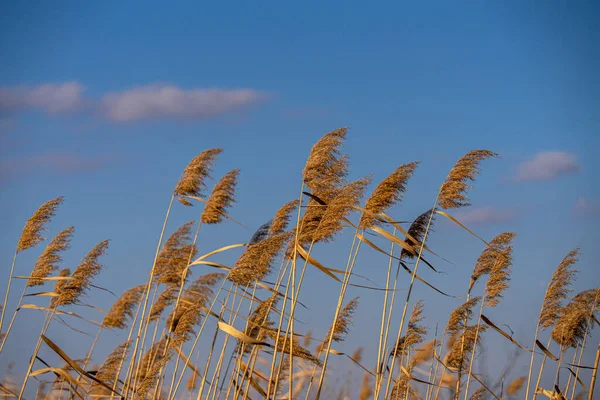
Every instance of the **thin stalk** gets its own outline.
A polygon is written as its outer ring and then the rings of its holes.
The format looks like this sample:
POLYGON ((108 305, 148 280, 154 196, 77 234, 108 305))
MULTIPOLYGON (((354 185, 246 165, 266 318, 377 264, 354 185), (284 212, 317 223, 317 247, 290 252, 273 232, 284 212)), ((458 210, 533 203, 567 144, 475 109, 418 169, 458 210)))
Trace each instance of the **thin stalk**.
MULTIPOLYGON (((212 357, 212 355, 218 334, 219 330, 218 325, 215 327, 215 331, 212 342, 207 359, 200 387, 198 392, 197 399, 200 400, 203 393, 207 375, 209 370, 212 357)), ((230 284, 230 289, 223 303, 219 314, 220 318, 222 318, 231 294, 233 289, 233 283, 230 284)))
MULTIPOLYGON (((384 341, 386 316, 388 304, 388 291, 389 285, 391 278, 391 271, 393 263, 393 255, 395 243, 392 241, 389 260, 386 280, 384 297, 382 309, 382 314, 380 331, 378 349, 377 355, 376 374, 376 385, 380 378, 380 373, 382 373, 380 366, 382 362, 384 350, 384 341)), ((396 233, 396 228, 394 226, 394 237, 396 233)), ((393 300, 392 303, 393 306, 393 300)), ((391 310, 390 313, 391 316, 391 310)))
MULTIPOLYGON (((18 253, 16 249, 15 250, 10 271, 5 297, 0 317, 0 334, 2 331, 2 329, 5 313, 8 305, 9 295, 12 283, 14 270, 16 262, 17 255, 18 253)), ((5 337, 4 342, 6 339, 5 337)))
MULTIPOLYGON (((441 191, 441 187, 436 197, 425 232, 424 233, 420 248, 417 257, 411 278, 406 300, 404 306, 399 328, 396 344, 401 336, 410 298, 414 284, 415 278, 417 273, 425 243, 428 235, 438 202, 441 191)), ((395 363, 395 359, 397 355, 397 348, 395 345, 394 354, 392 360, 389 376, 386 386, 385 397, 388 396, 393 374, 395 363)))
MULTIPOLYGON (((485 301, 485 293, 482 297, 480 309, 477 324, 474 342, 470 360, 466 386, 464 400, 467 400, 471 380, 472 372, 476 350, 477 348, 477 344, 481 321, 482 313, 484 307, 485 301)), ((459 397, 460 384, 457 382, 457 393, 455 394, 455 398, 459 397)), ((461 352, 461 366, 462 364, 462 350, 461 352)), ((464 340, 462 344, 464 347, 464 340)), ((460 380, 460 374, 459 377, 460 380)))
POLYGON ((598 369, 600 361, 600 344, 599 344, 597 349, 593 372, 592 371, 592 376, 590 384, 588 396, 588 400, 593 400, 593 397, 596 380, 597 374, 598 369))
MULTIPOLYGON (((22 304, 23 299, 27 289, 27 285, 23 290, 19 300, 8 327, 2 339, 2 343, 0 343, 0 353, 1 353, 7 340, 10 333, 18 312, 20 311, 20 308, 22 304)), ((3 308, 2 306, 2 313, 4 313, 6 306, 6 301, 3 308)), ((1 322, 0 324, 0 333, 1 331, 1 322)))
MULTIPOLYGON (((141 308, 141 313, 139 326, 131 358, 131 362, 135 363, 139 344, 141 338, 142 330, 149 321, 145 321, 146 313, 151 287, 152 287, 156 264, 169 217, 175 197, 176 196, 172 195, 169 204, 162 228, 155 254, 153 264, 150 272, 146 289, 145 289, 143 305, 141 308)), ((135 325, 135 322, 132 323, 132 329, 135 325)))
POLYGON ((21 388, 19 393, 18 400, 22 400, 23 395, 29 378, 31 373, 40 348, 42 341, 42 335, 45 335, 49 326, 52 321, 53 316, 56 310, 55 306, 50 313, 46 313, 46 318, 42 327, 42 329, 38 338, 34 352, 32 356, 21 388))
MULTIPOLYGON (((226 280, 225 278, 222 282, 221 286, 215 295, 212 303, 200 328, 193 343, 190 351, 187 356, 190 357, 193 353, 201 335, 208 319, 208 316, 212 310, 217 301, 219 295, 225 284, 226 280)), ((174 389, 176 393, 183 379, 184 374, 181 374, 174 389)))
MULTIPOLYGON (((537 390, 539 387, 543 373, 545 365, 545 363, 547 358, 545 354, 544 355, 543 360, 541 365, 536 383, 535 389, 533 395, 533 399, 536 399, 537 395, 537 390)), ((552 339, 550 337, 549 339, 546 347, 549 351, 552 339)))

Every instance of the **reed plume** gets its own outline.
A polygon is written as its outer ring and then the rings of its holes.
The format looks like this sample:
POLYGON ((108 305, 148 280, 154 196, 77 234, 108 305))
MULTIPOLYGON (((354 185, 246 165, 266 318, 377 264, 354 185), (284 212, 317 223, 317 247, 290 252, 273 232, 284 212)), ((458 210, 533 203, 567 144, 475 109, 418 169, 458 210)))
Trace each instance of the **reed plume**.
POLYGON ((582 292, 576 295, 564 308, 560 310, 559 316, 551 334, 554 341, 563 347, 569 347, 576 348, 583 340, 587 330, 589 323, 593 323, 590 319, 598 305, 597 289, 590 289, 582 292))
POLYGON ((425 363, 433 358, 436 342, 435 338, 427 342, 426 342, 419 348, 414 350, 414 353, 412 357, 412 361, 417 365, 421 365, 421 364, 425 363))
POLYGON ((469 287, 469 293, 471 290, 475 283, 484 275, 489 275, 497 261, 500 254, 501 254, 505 251, 507 247, 511 245, 514 238, 515 234, 511 232, 507 232, 498 235, 491 240, 488 246, 486 246, 478 258, 475 264, 469 287))
POLYGON ((542 307, 538 323, 541 329, 546 329, 555 325, 559 318, 562 307, 562 302, 568 295, 571 291, 570 286, 578 271, 572 268, 574 264, 578 261, 579 249, 577 248, 568 253, 563 259, 558 266, 552 277, 547 289, 542 305, 542 307))
POLYGON ((311 240, 316 243, 323 242, 330 242, 336 234, 344 228, 344 221, 359 203, 364 194, 366 188, 370 181, 370 177, 366 177, 350 183, 340 188, 336 196, 328 203, 316 228, 312 234, 311 240))
POLYGON ((508 246, 502 253, 498 254, 497 260, 490 272, 490 275, 486 284, 484 306, 493 307, 497 305, 502 297, 502 294, 509 286, 512 261, 512 247, 508 246))
POLYGON ((527 376, 522 376, 514 379, 509 385, 506 391, 509 395, 516 396, 523 387, 527 380, 527 376))
POLYGON ((115 301, 103 320, 102 327, 110 328, 125 329, 127 325, 127 317, 133 318, 134 307, 140 302, 145 285, 140 285, 129 289, 122 294, 120 298, 115 301))
POLYGON ((372 396, 373 392, 373 386, 370 374, 366 371, 363 376, 360 388, 358 400, 366 400, 372 396))
MULTIPOLYGON (((264 331, 263 327, 270 327, 269 315, 270 311, 276 307, 279 299, 278 295, 275 293, 267 299, 259 303, 248 319, 248 324, 245 330, 245 334, 250 337, 257 340, 262 340, 264 337, 264 331)), ((241 345, 238 342, 238 347, 241 345)))
POLYGON ((276 330, 265 330, 266 335, 272 340, 277 343, 276 351, 286 354, 292 353, 293 357, 297 357, 313 362, 314 364, 321 365, 321 361, 316 357, 308 350, 299 345, 297 338, 295 336, 292 338, 291 345, 289 338, 287 340, 285 334, 278 335, 276 330))
POLYGON ((271 271, 272 265, 275 259, 282 249, 285 244, 291 237, 291 231, 269 237, 255 244, 249 245, 238 259, 231 270, 227 278, 231 281, 241 286, 246 286, 253 282, 264 279, 271 271))
MULTIPOLYGON (((401 400, 410 399, 414 397, 418 398, 418 393, 414 389, 409 386, 411 377, 404 373, 402 373, 396 382, 391 391, 390 400, 401 400)), ((414 363, 409 363, 405 370, 410 374, 415 366, 414 363)))
POLYGON ((217 157, 223 150, 219 148, 215 148, 204 151, 190 161, 190 162, 185 168, 182 175, 175 187, 173 194, 183 205, 192 206, 191 202, 184 197, 188 196, 199 197, 204 197, 204 191, 206 188, 205 179, 210 178, 211 169, 217 157))
POLYGON ((184 272, 191 254, 191 259, 195 256, 197 249, 193 244, 189 243, 191 240, 191 231, 195 221, 189 221, 181 226, 174 232, 170 236, 165 242, 156 260, 154 277, 157 283, 161 283, 181 286, 184 272))
POLYGON ((440 190, 438 202, 439 206, 444 209, 453 209, 468 206, 469 200, 466 193, 467 189, 471 188, 470 181, 474 181, 480 170, 479 166, 480 162, 488 158, 497 156, 496 153, 486 150, 472 150, 459 159, 449 173, 440 190))
POLYGON ((201 222, 205 224, 215 224, 220 223, 225 215, 225 211, 235 202, 235 189, 239 172, 239 168, 231 171, 224 176, 216 183, 201 215, 201 222))
POLYGON ((22 231, 20 238, 18 242, 16 251, 18 253, 31 248, 46 239, 41 235, 46 228, 46 224, 50 222, 51 218, 54 216, 59 205, 63 203, 64 197, 60 196, 41 205, 31 217, 27 221, 22 231))
POLYGON ((364 349, 364 347, 360 347, 356 349, 352 355, 351 358, 358 363, 360 363, 362 360, 364 349))
POLYGON ((487 326, 483 325, 470 325, 465 327, 463 331, 453 343, 447 359, 447 365, 452 368, 456 368, 462 370, 467 367, 470 357, 471 352, 475 350, 476 345, 475 340, 477 340, 477 346, 481 340, 481 333, 487 329, 487 326))
POLYGON ((174 303, 177 297, 179 290, 178 286, 174 286, 170 285, 172 286, 167 286, 159 296, 150 309, 149 316, 149 321, 153 321, 158 320, 161 316, 165 309, 174 303))
POLYGON ((312 147, 303 172, 303 180, 305 184, 313 193, 325 191, 339 186, 345 183, 345 178, 347 175, 348 162, 346 157, 341 155, 341 147, 346 136, 347 132, 347 128, 340 128, 326 134, 312 147))
MULTIPOLYGON (((433 223, 434 219, 432 213, 433 210, 428 210, 417 217, 411 224, 407 232, 411 237, 420 242, 422 242, 429 222, 431 218, 431 224, 429 224, 429 232, 432 231, 431 227, 433 223)), ((403 248, 402 247, 400 258, 402 259, 409 258, 413 258, 417 255, 403 248)), ((413 240, 407 237, 404 241, 411 246, 415 247, 418 244, 413 242, 413 240)))
POLYGON ((451 335, 457 333, 466 329, 465 323, 472 317, 473 313, 473 309, 481 299, 481 297, 474 297, 467 301, 463 304, 452 311, 449 318, 446 328, 446 332, 451 335))
POLYGON ((478 389, 471 395, 470 400, 485 400, 487 390, 484 388, 482 387, 478 389))
POLYGON ((81 296, 85 295, 91 284, 92 279, 100 273, 103 267, 99 262, 99 258, 107 251, 109 240, 104 240, 96 245, 82 260, 74 271, 71 277, 72 279, 67 281, 66 285, 62 289, 58 297, 56 297, 57 301, 56 306, 63 306, 75 304, 81 296))
MULTIPOLYGON (((107 357, 96 373, 95 377, 106 384, 110 386, 116 382, 118 378, 119 369, 126 357, 129 350, 130 341, 126 341, 115 348, 107 357)), ((93 381, 90 391, 93 394, 97 395, 101 394, 106 395, 110 395, 107 389, 103 386, 93 381)))
POLYGON ((408 181, 412 176, 419 162, 411 162, 413 163, 404 164, 400 166, 386 178, 378 184, 371 195, 367 200, 365 204, 364 210, 358 225, 359 229, 364 229, 381 223, 377 216, 401 201, 406 190, 406 186, 408 181))
POLYGON ((287 227, 289 223, 291 216, 292 212, 297 209, 299 202, 298 200, 294 200, 285 204, 278 210, 274 216, 269 228, 268 235, 277 235, 283 233, 287 227))
POLYGON ((196 373, 192 373, 189 377, 186 383, 186 390, 191 392, 197 388, 197 385, 198 377, 196 373))
POLYGON ((50 242, 38 258, 30 275, 31 277, 27 283, 27 287, 40 286, 45 283, 44 278, 49 276, 58 269, 58 265, 62 262, 62 252, 66 251, 69 247, 72 236, 74 231, 74 227, 69 227, 58 233, 50 242))
POLYGON ((397 357, 401 357, 405 353, 406 349, 419 344, 422 342, 428 331, 426 327, 421 324, 421 321, 425 318, 422 316, 423 308, 423 301, 418 301, 413 307, 407 328, 406 334, 400 338, 396 344, 396 348, 391 351, 390 356, 391 358, 395 353, 397 357))
POLYGON ((340 342, 344 340, 350 329, 350 325, 352 324, 352 319, 358 305, 359 298, 357 297, 350 301, 341 309, 335 322, 330 327, 322 343, 318 346, 317 351, 320 352, 326 347, 328 342, 331 341, 340 342))
POLYGON ((198 324, 202 315, 202 309, 213 295, 213 286, 223 278, 224 274, 220 273, 208 273, 199 277, 188 286, 183 293, 180 302, 167 318, 167 322, 169 329, 177 339, 173 339, 182 343, 187 340, 189 336, 193 331, 193 326, 198 324))
MULTIPOLYGON (((68 283, 68 280, 57 280, 55 284, 53 292, 59 296, 52 297, 50 301, 50 307, 53 308, 58 305, 59 299, 62 295, 64 289, 68 283)), ((64 268, 59 271, 58 276, 60 278, 68 278, 71 274, 71 270, 68 268, 64 268)))

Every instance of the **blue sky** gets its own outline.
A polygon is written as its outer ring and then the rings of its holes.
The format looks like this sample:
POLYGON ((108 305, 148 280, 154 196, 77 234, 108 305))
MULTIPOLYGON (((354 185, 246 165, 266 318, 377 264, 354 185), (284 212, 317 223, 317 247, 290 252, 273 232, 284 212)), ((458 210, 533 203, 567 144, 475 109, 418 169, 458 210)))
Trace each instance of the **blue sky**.
MULTIPOLYGON (((474 147, 497 151, 502 158, 486 162, 472 195, 473 206, 456 214, 487 239, 510 229, 518 234, 512 287, 504 302, 489 314, 512 327, 518 337, 529 343, 546 283, 562 256, 574 247, 582 246, 578 291, 599 285, 597 246, 600 192, 594 184, 598 179, 600 76, 600 32, 595 25, 599 9, 593 2, 431 2, 419 5, 380 4, 255 2, 213 3, 111 2, 36 2, 4 4, 0 16, 0 180, 0 260, 6 281, 12 253, 23 223, 42 202, 62 194, 67 197, 48 234, 74 224, 77 232, 65 264, 72 267, 98 240, 112 238, 105 274, 98 281, 118 292, 142 282, 149 268, 170 192, 185 164, 200 151, 217 146, 226 149, 215 167, 215 177, 240 167, 238 201, 231 214, 251 229, 243 229, 231 223, 201 231, 201 250, 243 241, 283 203, 297 196, 304 162, 312 144, 323 134, 342 125, 351 127, 345 149, 351 158, 353 178, 372 173, 377 183, 402 162, 421 161, 402 206, 391 213, 399 219, 412 219, 430 206, 440 183, 457 158, 474 147)), ((444 264, 445 276, 422 274, 443 289, 459 294, 464 292, 481 244, 440 220, 430 243, 455 265, 444 264)), ((319 304, 336 300, 335 287, 316 271, 308 275, 311 289, 323 297, 306 295, 313 311, 304 315, 326 327, 331 316, 321 311, 319 304)), ((346 349, 352 349, 373 335, 369 310, 382 301, 375 295, 366 293, 346 349)), ((443 324, 448 311, 457 306, 420 289, 415 295, 425 298, 426 317, 443 324)), ((316 252, 323 260, 337 265, 345 258, 347 236, 316 252)), ((365 251, 365 265, 379 259, 377 266, 361 268, 383 284, 385 261, 365 251)), ((199 211, 176 207, 169 229, 196 217, 199 211)), ((25 340, 2 355, 1 366, 29 349, 25 340)), ((19 259, 20 273, 31 265, 42 247, 19 259)), ((15 328, 25 337, 34 338, 38 333, 22 322, 15 328)), ((93 301, 107 308, 112 300, 103 293, 93 293, 93 301)), ((100 348, 109 349, 118 339, 108 337, 100 348)), ((84 349, 85 339, 72 339, 84 349)))

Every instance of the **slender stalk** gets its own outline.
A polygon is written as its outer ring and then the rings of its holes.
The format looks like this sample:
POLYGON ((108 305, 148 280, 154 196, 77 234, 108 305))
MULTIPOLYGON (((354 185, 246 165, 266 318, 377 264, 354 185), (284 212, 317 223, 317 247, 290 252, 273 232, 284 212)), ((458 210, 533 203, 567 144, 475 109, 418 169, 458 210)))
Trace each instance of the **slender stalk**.
MULTIPOLYGON (((540 368, 533 395, 534 400, 537 396, 537 390, 539 387, 543 373, 547 357, 544 353, 544 356, 540 368)), ((550 351, 550 347, 552 339, 550 338, 548 341, 546 348, 550 351)))
MULTIPOLYGON (((472 372, 476 350, 481 321, 482 312, 484 307, 485 301, 485 293, 481 300, 481 304, 477 324, 474 342, 470 360, 466 386, 465 391, 464 399, 467 400, 471 380, 472 372)), ((457 393, 455 394, 455 398, 459 397, 460 384, 457 382, 457 393)), ((461 360, 462 358, 462 348, 461 350, 461 360)), ((464 339, 462 345, 464 347, 464 339)), ((460 379, 460 374, 457 378, 460 379)), ((462 359, 461 362, 462 365, 462 359)))
POLYGON ((594 391, 596 380, 598 369, 600 362, 600 344, 599 344, 597 349, 593 372, 592 371, 592 376, 589 389, 588 400, 593 400, 594 391))
MULTIPOLYGON (((10 271, 7 287, 4 301, 1 312, 0 319, 0 334, 2 331, 3 323, 5 315, 6 310, 8 305, 9 296, 12 283, 14 270, 16 262, 17 255, 18 253, 16 249, 15 250, 10 271)), ((8 334, 7 334, 3 341, 4 343, 8 334)))
MULTIPOLYGON (((526 389, 526 393, 525 400, 528 400, 529 396, 531 380, 533 369, 534 360, 536 343, 539 333, 539 320, 538 318, 538 323, 536 327, 536 332, 535 332, 530 363, 527 380, 526 389)), ((535 396, 535 392, 537 389, 537 387, 534 391, 534 398, 535 396)), ((541 310, 540 312, 540 317, 541 315, 541 310)))
MULTIPOLYGON (((27 289, 27 285, 23 290, 17 305, 7 329, 2 339, 2 343, 0 343, 0 353, 1 353, 4 346, 12 329, 14 322, 22 304, 23 299, 27 289)), ((6 306, 6 302, 2 308, 2 312, 4 312, 6 306)), ((0 333, 1 331, 1 325, 0 327, 0 333)))
POLYGON ((55 306, 50 313, 46 313, 46 318, 42 327, 42 329, 38 338, 34 352, 32 356, 27 370, 25 376, 23 384, 22 384, 18 398, 18 400, 22 399, 29 378, 31 373, 40 348, 42 341, 42 335, 45 335, 49 326, 52 321, 53 316, 56 310, 55 306))
MULTIPOLYGON (((156 264, 160 250, 166 228, 169 217, 175 197, 172 194, 162 228, 155 254, 153 263, 144 294, 144 300, 141 309, 141 313, 139 326, 131 358, 131 362, 135 364, 139 344, 144 326, 148 323, 145 319, 151 287, 152 287, 156 264)), ((132 324, 132 330, 135 325, 135 320, 132 324)), ((131 375, 129 379, 131 380, 131 375)))
MULTIPOLYGON (((428 235, 438 202, 441 191, 440 188, 436 197, 429 219, 427 226, 424 233, 420 248, 411 277, 411 281, 409 287, 406 300, 404 306, 399 328, 398 333, 397 342, 401 336, 410 298, 414 284, 415 278, 417 273, 425 243, 428 235)), ((387 398, 388 396, 394 369, 397 350, 397 346, 395 346, 394 352, 391 364, 390 372, 386 386, 385 397, 387 398)))

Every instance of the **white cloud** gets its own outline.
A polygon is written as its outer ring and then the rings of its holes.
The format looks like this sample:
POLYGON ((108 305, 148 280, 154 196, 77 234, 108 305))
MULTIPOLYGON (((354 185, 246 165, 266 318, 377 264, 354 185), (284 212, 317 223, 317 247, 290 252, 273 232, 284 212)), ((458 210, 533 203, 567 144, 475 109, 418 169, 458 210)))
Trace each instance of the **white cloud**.
POLYGON ((519 166, 515 179, 518 181, 543 181, 556 179, 562 176, 578 172, 581 168, 576 156, 573 154, 565 152, 539 152, 530 159, 519 166))
POLYGON ((144 119, 165 118, 178 118, 203 119, 226 113, 255 103, 264 98, 264 93, 250 89, 237 89, 233 90, 217 89, 207 89, 199 88, 186 90, 172 85, 163 85, 153 84, 120 92, 108 93, 103 97, 101 107, 103 115, 114 122, 130 122, 144 119))
POLYGON ((595 215, 600 213, 600 202, 593 200, 589 200, 580 196, 576 201, 573 209, 573 213, 578 216, 586 216, 595 215))
POLYGON ((476 225, 491 224, 505 222, 514 218, 515 216, 514 212, 509 210, 503 210, 490 206, 486 206, 482 207, 464 209, 456 212, 454 216, 457 220, 466 225, 476 225))
POLYGON ((77 82, 65 82, 55 84, 53 83, 29 86, 0 87, 0 112, 17 111, 22 111, 34 109, 39 110, 48 114, 55 114, 72 112, 77 110, 83 106, 84 100, 83 93, 85 89, 84 86, 77 82))

